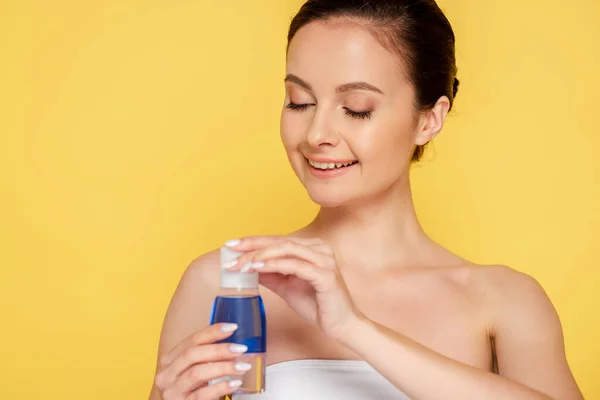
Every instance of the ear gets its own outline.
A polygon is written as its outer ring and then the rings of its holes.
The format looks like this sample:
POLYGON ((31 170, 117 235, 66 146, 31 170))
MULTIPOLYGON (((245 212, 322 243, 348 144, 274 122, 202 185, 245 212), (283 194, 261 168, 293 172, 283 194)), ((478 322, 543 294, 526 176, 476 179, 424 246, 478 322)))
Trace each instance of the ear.
POLYGON ((415 140, 415 145, 425 145, 439 134, 442 129, 445 119, 450 107, 450 100, 445 96, 441 96, 431 110, 421 114, 418 126, 417 134, 415 140))

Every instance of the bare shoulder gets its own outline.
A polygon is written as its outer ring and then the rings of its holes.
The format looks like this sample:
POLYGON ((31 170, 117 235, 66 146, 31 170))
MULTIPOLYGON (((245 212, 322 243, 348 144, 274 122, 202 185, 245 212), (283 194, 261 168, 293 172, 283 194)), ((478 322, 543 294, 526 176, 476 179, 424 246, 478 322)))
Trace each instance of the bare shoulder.
MULTIPOLYGON (((566 366, 564 348, 564 341, 563 332, 559 316, 556 309, 543 287, 534 277, 506 266, 486 266, 477 270, 474 275, 474 280, 488 318, 488 327, 490 335, 496 339, 499 361, 505 366, 504 371, 516 370, 515 366, 508 367, 509 363, 504 353, 520 354, 521 359, 528 354, 533 354, 538 350, 545 353, 544 357, 550 358, 549 354, 553 352, 555 365, 566 366)), ((542 357, 541 353, 536 356, 542 357)))
POLYGON ((488 332, 494 339, 499 371, 501 375, 556 398, 581 399, 581 394, 567 362, 563 332, 559 316, 547 293, 539 282, 530 275, 505 266, 487 266, 473 269, 471 287, 475 290, 487 317, 488 332))
POLYGON ((214 250, 198 257, 189 264, 183 274, 169 304, 164 320, 159 345, 159 356, 163 353, 168 351, 190 334, 208 325, 212 302, 218 290, 219 270, 219 250, 214 250))
POLYGON ((219 277, 219 272, 220 254, 218 249, 217 249, 201 255, 200 255, 189 264, 182 276, 179 286, 190 284, 191 285, 197 285, 216 290, 219 277))
POLYGON ((485 265, 483 266, 475 266, 471 267, 472 272, 473 282, 478 285, 483 289, 491 290, 492 293, 501 293, 506 291, 511 292, 519 292, 524 289, 529 290, 533 289, 539 292, 543 290, 538 281, 530 275, 516 270, 510 267, 502 265, 485 265))
POLYGON ((533 276, 503 265, 489 265, 487 266, 475 266, 470 269, 470 289, 475 291, 483 306, 487 307, 490 315, 495 321, 502 320, 506 321, 507 318, 518 319, 522 317, 531 319, 533 312, 539 319, 557 322, 556 312, 546 292, 540 283, 533 276))
POLYGON ((540 283, 533 276, 503 265, 486 265, 468 264, 458 267, 452 268, 445 273, 445 280, 456 292, 466 296, 477 308, 483 318, 489 334, 493 336, 500 330, 504 332, 520 329, 535 328, 537 332, 542 329, 547 333, 554 334, 559 338, 563 335, 559 319, 555 308, 546 292, 540 283))
POLYGON ((516 270, 507 266, 499 265, 491 265, 477 267, 473 269, 472 278, 472 283, 475 287, 485 299, 487 304, 491 303, 501 307, 505 306, 508 307, 517 306, 521 309, 533 307, 539 310, 539 308, 546 308, 548 312, 552 306, 550 300, 541 284, 535 278, 528 274, 516 270))

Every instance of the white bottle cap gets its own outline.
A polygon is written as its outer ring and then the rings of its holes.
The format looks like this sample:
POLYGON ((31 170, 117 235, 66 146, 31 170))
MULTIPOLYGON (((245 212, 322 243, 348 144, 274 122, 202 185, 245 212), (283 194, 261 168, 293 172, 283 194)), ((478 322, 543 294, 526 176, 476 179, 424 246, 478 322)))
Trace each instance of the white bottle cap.
MULTIPOLYGON (((237 289, 258 288, 259 285, 258 272, 250 272, 230 271, 221 267, 220 286, 222 288, 233 288, 237 289)), ((220 248, 221 266, 227 262, 236 259, 244 253, 234 251, 227 247, 220 248)))

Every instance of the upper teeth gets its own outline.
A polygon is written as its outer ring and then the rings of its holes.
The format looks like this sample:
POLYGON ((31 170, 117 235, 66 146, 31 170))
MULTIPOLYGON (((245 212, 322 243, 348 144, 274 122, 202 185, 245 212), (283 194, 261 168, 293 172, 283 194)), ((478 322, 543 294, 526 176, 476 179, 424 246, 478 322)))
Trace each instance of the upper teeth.
POLYGON ((317 162, 310 160, 308 160, 309 164, 314 167, 322 170, 331 169, 349 166, 350 165, 354 163, 355 162, 337 163, 323 163, 317 162))

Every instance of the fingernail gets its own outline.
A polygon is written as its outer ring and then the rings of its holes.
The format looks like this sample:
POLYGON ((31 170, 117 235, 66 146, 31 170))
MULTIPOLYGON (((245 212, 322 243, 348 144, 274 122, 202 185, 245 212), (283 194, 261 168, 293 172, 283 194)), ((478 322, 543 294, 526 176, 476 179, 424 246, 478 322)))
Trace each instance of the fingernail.
POLYGON ((222 268, 227 269, 229 269, 233 267, 238 263, 237 259, 233 259, 235 260, 226 261, 228 262, 223 263, 222 268))
POLYGON ((252 265, 252 263, 247 263, 243 268, 242 266, 241 272, 247 272, 251 269, 252 265))
POLYGON ((230 247, 234 247, 240 244, 241 242, 241 240, 239 239, 234 239, 227 241, 225 244, 225 246, 230 247))
POLYGON ((230 346, 230 351, 234 353, 245 353, 248 349, 248 347, 244 345, 234 344, 230 346))
POLYGON ((242 362, 240 362, 235 364, 235 369, 238 371, 248 371, 252 368, 251 364, 242 362))
POLYGON ((232 380, 228 382, 229 387, 234 388, 241 386, 242 382, 241 380, 232 380))
POLYGON ((255 262, 251 263, 251 267, 255 269, 259 269, 264 267, 265 265, 265 263, 261 261, 262 262, 255 262))
POLYGON ((221 326, 221 331, 224 332, 232 332, 238 329, 238 325, 234 323, 226 323, 221 326))

